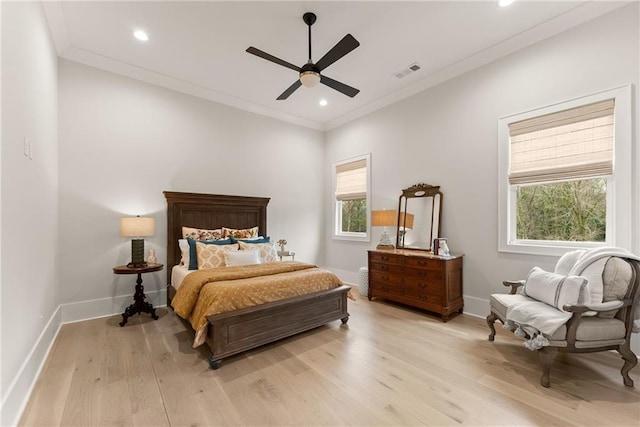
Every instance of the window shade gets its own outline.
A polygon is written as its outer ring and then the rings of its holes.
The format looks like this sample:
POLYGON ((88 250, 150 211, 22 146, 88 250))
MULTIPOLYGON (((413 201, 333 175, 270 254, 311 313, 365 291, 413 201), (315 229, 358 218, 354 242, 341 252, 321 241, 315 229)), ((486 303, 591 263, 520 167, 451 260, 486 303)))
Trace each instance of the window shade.
POLYGON ((336 166, 336 200, 341 201, 350 200, 365 199, 367 192, 367 165, 366 158, 352 162, 341 164, 336 166))
POLYGON ((510 161, 509 180, 510 184, 521 184, 585 178, 613 174, 613 168, 614 100, 612 99, 533 118, 509 124, 510 144, 510 161))

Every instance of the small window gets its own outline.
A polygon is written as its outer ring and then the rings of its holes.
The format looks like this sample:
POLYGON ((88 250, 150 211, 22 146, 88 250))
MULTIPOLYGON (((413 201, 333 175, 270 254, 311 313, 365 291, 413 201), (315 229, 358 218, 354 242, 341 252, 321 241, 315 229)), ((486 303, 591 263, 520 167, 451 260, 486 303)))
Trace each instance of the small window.
POLYGON ((628 88, 620 88, 510 117, 500 119, 500 206, 499 243, 501 251, 559 255, 569 248, 613 245, 628 247, 630 230, 630 206, 627 199, 631 193, 630 93, 628 88))
POLYGON ((369 203, 370 181, 370 154, 336 163, 334 167, 335 211, 335 238, 369 241, 369 224, 370 208, 369 203))

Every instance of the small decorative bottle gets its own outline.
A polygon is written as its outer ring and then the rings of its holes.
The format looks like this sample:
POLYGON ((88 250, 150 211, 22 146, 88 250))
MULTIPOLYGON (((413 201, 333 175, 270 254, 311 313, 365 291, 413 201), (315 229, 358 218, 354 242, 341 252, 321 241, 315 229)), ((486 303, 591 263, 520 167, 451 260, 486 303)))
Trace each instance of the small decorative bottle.
POLYGON ((155 250, 150 248, 149 253, 147 260, 147 263, 152 264, 153 264, 157 263, 157 259, 156 257, 155 250))

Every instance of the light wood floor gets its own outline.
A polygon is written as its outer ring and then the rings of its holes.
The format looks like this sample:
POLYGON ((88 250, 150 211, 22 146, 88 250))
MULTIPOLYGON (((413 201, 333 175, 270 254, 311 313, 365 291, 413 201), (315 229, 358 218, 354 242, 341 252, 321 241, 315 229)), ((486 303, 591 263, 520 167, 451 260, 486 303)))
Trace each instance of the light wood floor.
POLYGON ((559 355, 552 370, 551 389, 539 386, 540 367, 537 354, 524 349, 521 341, 499 328, 495 344, 487 341, 488 329, 483 319, 460 315, 443 324, 437 318, 412 309, 362 298, 348 304, 351 317, 347 326, 340 326, 340 321, 223 361, 220 370, 209 370, 206 349, 191 349, 192 332, 169 309, 159 309, 160 320, 153 321, 146 315, 133 317, 124 328, 118 327, 119 316, 66 325, 62 328, 20 423, 25 425, 95 426, 99 425, 142 426, 269 425, 485 425, 640 426, 640 373, 637 366, 632 372, 637 389, 624 387, 619 371, 622 362, 617 353, 559 355))

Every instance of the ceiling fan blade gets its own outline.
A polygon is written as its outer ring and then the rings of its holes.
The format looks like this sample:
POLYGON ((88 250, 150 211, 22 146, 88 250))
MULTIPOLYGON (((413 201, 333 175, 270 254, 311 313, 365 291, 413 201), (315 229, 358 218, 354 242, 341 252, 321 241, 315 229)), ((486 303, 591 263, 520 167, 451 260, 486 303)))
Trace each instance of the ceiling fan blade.
POLYGON ((350 34, 348 34, 341 40, 320 59, 314 66, 320 71, 321 71, 341 58, 359 46, 361 44, 350 34))
POLYGON ((246 52, 247 52, 267 60, 296 71, 300 73, 301 68, 288 62, 280 59, 276 57, 258 49, 253 47, 246 48, 246 52))
POLYGON ((277 99, 278 100, 285 100, 295 91, 301 86, 301 84, 300 80, 296 80, 293 84, 280 95, 277 99))
POLYGON ((321 78, 320 82, 352 98, 361 91, 345 84, 332 79, 325 76, 321 74, 321 78))

